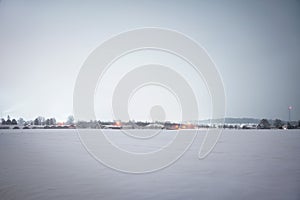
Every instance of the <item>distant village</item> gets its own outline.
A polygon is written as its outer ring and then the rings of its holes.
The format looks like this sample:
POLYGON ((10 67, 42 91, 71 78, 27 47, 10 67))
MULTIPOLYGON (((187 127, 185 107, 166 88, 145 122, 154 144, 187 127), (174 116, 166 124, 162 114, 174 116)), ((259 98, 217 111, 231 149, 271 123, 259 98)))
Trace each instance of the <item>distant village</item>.
POLYGON ((75 121, 73 116, 69 116, 65 122, 57 122, 55 118, 50 118, 38 117, 33 120, 26 121, 22 118, 17 119, 11 119, 9 115, 6 119, 2 118, 1 120, 0 129, 165 129, 169 130, 190 129, 207 129, 211 128, 234 129, 300 129, 300 121, 290 121, 286 122, 279 119, 272 120, 264 119, 259 120, 257 119, 235 118, 225 118, 225 120, 211 120, 195 121, 180 123, 172 122, 168 121, 164 122, 154 122, 132 121, 123 122, 118 120, 114 121, 75 121))

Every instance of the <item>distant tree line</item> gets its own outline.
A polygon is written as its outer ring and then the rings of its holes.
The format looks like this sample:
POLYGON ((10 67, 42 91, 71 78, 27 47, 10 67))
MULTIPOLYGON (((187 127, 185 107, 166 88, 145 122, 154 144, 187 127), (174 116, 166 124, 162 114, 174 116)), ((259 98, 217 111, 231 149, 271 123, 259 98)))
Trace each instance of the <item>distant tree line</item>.
POLYGON ((275 119, 272 124, 266 119, 262 119, 258 125, 257 128, 260 129, 272 129, 270 128, 277 129, 295 129, 300 128, 300 119, 297 123, 296 121, 290 122, 286 122, 286 123, 279 119, 275 119))
POLYGON ((4 125, 17 125, 18 124, 16 120, 14 119, 11 120, 9 114, 7 117, 7 120, 6 120, 2 118, 1 120, 1 124, 4 125))
POLYGON ((42 125, 40 126, 47 125, 56 125, 56 119, 54 118, 45 119, 45 118, 40 116, 36 118, 32 121, 25 121, 23 118, 19 118, 18 121, 16 119, 12 119, 11 121, 9 114, 6 121, 3 117, 1 120, 1 125, 18 125, 22 126, 35 125, 42 125))
MULTIPOLYGON (((59 127, 66 126, 64 127, 91 128, 95 129, 102 128, 113 127, 118 126, 130 128, 147 128, 151 123, 149 122, 137 121, 121 122, 121 120, 119 125, 115 123, 119 121, 108 121, 107 122, 94 120, 88 121, 79 121, 75 122, 73 115, 68 116, 66 122, 61 123, 57 123, 56 118, 45 118, 41 116, 36 117, 34 120, 26 121, 22 118, 17 119, 11 119, 8 114, 6 121, 3 117, 1 120, 1 125, 11 125, 28 126, 32 125, 37 127, 38 126, 46 128, 59 127)), ((300 121, 285 122, 279 119, 271 120, 266 119, 262 119, 257 121, 260 123, 237 124, 239 123, 231 124, 227 123, 221 124, 219 123, 195 125, 192 127, 199 128, 214 128, 237 129, 295 129, 300 128, 300 121)), ((164 128, 168 129, 172 129, 177 127, 182 128, 187 125, 169 122, 155 122, 155 124, 163 125, 164 128)))

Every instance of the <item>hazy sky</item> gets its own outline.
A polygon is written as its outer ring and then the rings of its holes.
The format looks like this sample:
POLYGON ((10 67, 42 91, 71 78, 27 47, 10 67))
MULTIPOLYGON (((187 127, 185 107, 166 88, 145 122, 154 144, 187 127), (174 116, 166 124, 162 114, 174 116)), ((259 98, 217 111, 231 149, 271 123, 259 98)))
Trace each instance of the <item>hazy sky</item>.
MULTIPOLYGON (((6 117, 9 113, 12 117, 22 116, 26 119, 31 119, 39 115, 47 117, 56 117, 60 120, 64 120, 72 112, 73 92, 75 81, 81 66, 89 54, 104 41, 119 33, 136 28, 147 27, 159 27, 177 30, 193 38, 207 50, 219 70, 225 85, 227 104, 227 117, 279 118, 288 119, 288 106, 293 105, 292 119, 300 119, 300 92, 299 88, 300 64, 300 1, 294 1, 218 1, 97 1, 11 1, 1 0, 0 5, 0 106, 1 115, 6 117)), ((108 118, 103 112, 103 118, 108 118)))

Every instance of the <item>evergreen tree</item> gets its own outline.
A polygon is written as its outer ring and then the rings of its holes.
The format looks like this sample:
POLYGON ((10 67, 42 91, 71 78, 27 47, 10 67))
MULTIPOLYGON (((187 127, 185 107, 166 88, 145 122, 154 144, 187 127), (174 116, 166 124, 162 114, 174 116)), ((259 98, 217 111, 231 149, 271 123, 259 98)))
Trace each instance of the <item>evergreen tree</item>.
POLYGON ((283 122, 279 119, 275 119, 274 123, 272 124, 277 128, 281 128, 283 126, 283 122))
POLYGON ((37 118, 36 118, 33 123, 35 125, 40 125, 39 119, 37 118))
POLYGON ((263 129, 270 129, 270 124, 268 120, 266 119, 262 119, 259 124, 258 127, 258 128, 263 129))
POLYGON ((14 119, 13 118, 11 124, 13 125, 17 125, 17 121, 14 119))

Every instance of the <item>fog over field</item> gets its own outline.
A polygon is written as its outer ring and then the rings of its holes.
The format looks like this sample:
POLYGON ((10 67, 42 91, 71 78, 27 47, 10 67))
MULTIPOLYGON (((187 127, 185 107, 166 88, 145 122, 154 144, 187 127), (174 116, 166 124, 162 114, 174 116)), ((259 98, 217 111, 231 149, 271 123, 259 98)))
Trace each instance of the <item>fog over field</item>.
MULTIPOLYGON (((199 148, 204 136, 205 130, 200 131, 194 143, 184 156, 172 165, 156 172, 136 175, 118 172, 101 164, 91 157, 83 147, 78 137, 76 130, 0 130, 0 195, 1 199, 22 199, 26 200, 41 199, 137 199, 254 199, 265 199, 276 200, 300 198, 300 173, 299 168, 300 134, 299 130, 225 130, 215 148, 209 156, 202 161, 197 158, 199 148)), ((173 138, 175 131, 166 131, 162 137, 155 143, 144 145, 138 141, 123 137, 119 130, 106 130, 105 134, 110 135, 111 140, 132 151, 147 151, 155 149, 173 138)), ((87 133, 96 130, 86 130, 87 133)))

